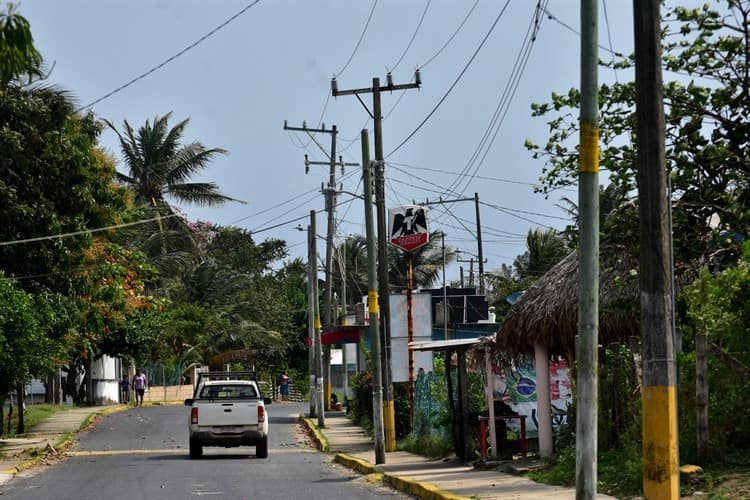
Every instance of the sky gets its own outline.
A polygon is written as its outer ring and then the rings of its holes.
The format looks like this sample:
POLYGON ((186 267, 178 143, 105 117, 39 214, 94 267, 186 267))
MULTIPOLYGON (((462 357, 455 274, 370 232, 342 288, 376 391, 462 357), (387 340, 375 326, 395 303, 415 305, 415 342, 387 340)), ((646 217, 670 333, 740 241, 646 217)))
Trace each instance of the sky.
MULTIPOLYGON (((125 119, 135 127, 171 111, 171 123, 190 117, 184 139, 229 150, 229 155, 219 157, 196 180, 216 182, 224 194, 246 201, 210 208, 180 205, 187 218, 241 227, 253 232, 256 243, 272 237, 288 241, 290 258, 306 258, 306 229, 309 210, 317 210, 318 235, 325 235, 326 219, 321 184, 328 182, 329 166, 312 165, 305 174, 304 154, 314 161, 328 161, 324 153, 305 133, 284 131, 285 120, 291 126, 338 126, 338 148, 345 162, 361 163, 360 130, 368 127, 373 145, 372 122, 365 107, 353 96, 330 97, 331 78, 336 76, 339 90, 371 86, 373 76, 384 82, 390 70, 395 84, 414 82, 415 69, 420 68, 422 88, 382 94, 387 206, 479 196, 486 273, 494 271, 524 252, 529 229, 562 228, 569 222, 559 200, 564 196, 577 201, 577 189, 554 192, 547 199, 534 191, 544 164, 524 148, 525 139, 544 144, 548 136, 547 119, 531 117, 530 104, 549 101, 551 93, 579 86, 579 1, 549 0, 546 14, 536 18, 534 0, 355 0, 215 0, 144 0, 125 2, 109 0, 23 0, 18 10, 30 21, 36 45, 52 70, 48 81, 68 90, 77 103, 120 127, 125 119), (530 25, 538 29, 521 72, 518 63, 530 25)), ((461 250, 461 259, 477 258, 474 201, 431 206, 429 229, 444 231, 447 245, 461 250)), ((337 243, 350 234, 364 234, 363 202, 349 193, 362 194, 361 166, 336 171, 337 183, 344 187, 337 206, 337 243)), ((625 54, 633 51, 632 1, 608 0, 600 5, 600 45, 625 54)), ((100 143, 119 159, 118 139, 112 130, 104 130, 100 143)), ((599 82, 631 79, 633 74, 601 68, 599 82)), ((446 279, 457 280, 462 266, 468 278, 469 262, 449 266, 446 279)), ((331 136, 323 133, 315 138, 327 152, 331 136)), ((363 101, 371 111, 372 95, 363 95, 363 101)), ((612 58, 603 48, 599 57, 612 58)))

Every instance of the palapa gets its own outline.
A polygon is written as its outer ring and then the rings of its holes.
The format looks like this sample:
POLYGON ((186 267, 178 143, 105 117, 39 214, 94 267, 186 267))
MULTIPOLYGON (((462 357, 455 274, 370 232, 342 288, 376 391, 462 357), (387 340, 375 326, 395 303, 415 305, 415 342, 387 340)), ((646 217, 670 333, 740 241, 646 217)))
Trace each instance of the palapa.
MULTIPOLYGON (((506 364, 534 354, 534 346, 537 342, 547 347, 551 355, 573 356, 575 349, 575 338, 578 332, 578 301, 579 289, 578 270, 579 262, 578 253, 573 251, 533 284, 517 301, 503 320, 495 339, 495 347, 492 353, 495 362, 506 364)), ((624 249, 606 245, 600 252, 599 325, 599 339, 602 344, 619 341, 624 342, 631 336, 640 336, 638 266, 637 261, 624 249)))

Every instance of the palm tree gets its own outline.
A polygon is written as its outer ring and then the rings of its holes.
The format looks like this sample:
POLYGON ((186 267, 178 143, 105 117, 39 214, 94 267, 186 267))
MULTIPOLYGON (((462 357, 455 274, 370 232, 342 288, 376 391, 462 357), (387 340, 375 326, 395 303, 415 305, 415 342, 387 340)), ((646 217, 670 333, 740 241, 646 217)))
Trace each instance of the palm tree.
MULTIPOLYGON (((419 287, 431 287, 437 280, 444 265, 440 231, 430 233, 430 238, 427 244, 411 252, 413 264, 413 285, 415 289, 419 287)), ((389 286, 394 289, 405 289, 407 272, 407 253, 389 245, 389 286)), ((457 253, 456 249, 445 247, 445 265, 451 263, 456 257, 457 253)))
POLYGON ((231 201, 240 201, 221 193, 214 182, 190 182, 191 176, 208 167, 214 158, 228 152, 220 148, 207 149, 202 143, 196 141, 183 145, 181 141, 189 119, 184 120, 170 128, 168 124, 171 112, 161 117, 156 116, 152 123, 148 120, 136 132, 126 119, 123 123, 123 133, 119 132, 111 122, 104 120, 118 136, 127 173, 117 172, 118 180, 133 190, 136 203, 144 210, 146 216, 159 219, 156 224, 138 227, 139 235, 130 241, 137 241, 139 249, 151 257, 162 275, 162 283, 167 277, 178 275, 200 259, 200 250, 193 238, 193 233, 184 220, 165 198, 171 198, 176 201, 203 206, 212 206, 231 201))
POLYGON ((515 258, 514 265, 517 275, 520 280, 527 278, 537 279, 545 273, 566 256, 569 252, 565 239, 554 229, 543 231, 538 228, 534 230, 529 230, 527 237, 527 251, 523 254, 515 258))
POLYGON ((241 201, 220 193, 217 185, 212 182, 189 182, 191 177, 199 171, 205 169, 216 156, 227 153, 225 149, 217 148, 208 149, 201 143, 196 141, 185 145, 179 144, 189 119, 183 120, 171 128, 167 127, 171 112, 161 117, 155 116, 153 126, 149 120, 135 132, 126 119, 123 123, 124 133, 120 133, 110 121, 105 122, 118 135, 123 156, 128 170, 128 174, 118 173, 118 179, 134 190, 136 201, 140 204, 155 205, 166 204, 165 197, 171 197, 177 201, 204 206, 212 206, 231 201, 241 201))

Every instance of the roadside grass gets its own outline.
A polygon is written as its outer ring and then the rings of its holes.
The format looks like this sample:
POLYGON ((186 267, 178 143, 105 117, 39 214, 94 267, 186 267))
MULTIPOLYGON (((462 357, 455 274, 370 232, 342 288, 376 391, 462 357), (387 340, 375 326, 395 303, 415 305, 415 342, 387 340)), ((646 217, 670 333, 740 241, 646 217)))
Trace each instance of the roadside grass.
MULTIPOLYGON (((625 497, 639 495, 642 489, 642 458, 639 450, 634 447, 627 447, 622 449, 610 450, 599 454, 597 475, 598 483, 598 492, 619 497, 625 497)), ((568 447, 549 460, 547 467, 527 473, 527 477, 541 483, 567 486, 573 486, 575 482, 575 472, 576 468, 574 447, 568 447)))
POLYGON ((397 449, 400 451, 405 451, 433 458, 443 458, 450 455, 454 452, 453 444, 449 438, 441 437, 430 437, 418 438, 412 435, 408 435, 401 440, 397 442, 397 449))
MULTIPOLYGON (((24 419, 26 434, 33 431, 38 424, 45 421, 59 411, 65 411, 65 407, 59 405, 47 404, 41 404, 27 405, 24 415, 24 419)), ((10 432, 7 433, 8 429, 7 408, 4 414, 5 419, 3 433, 3 437, 8 438, 18 437, 20 435, 16 433, 18 418, 18 412, 15 408, 10 419, 10 432)))

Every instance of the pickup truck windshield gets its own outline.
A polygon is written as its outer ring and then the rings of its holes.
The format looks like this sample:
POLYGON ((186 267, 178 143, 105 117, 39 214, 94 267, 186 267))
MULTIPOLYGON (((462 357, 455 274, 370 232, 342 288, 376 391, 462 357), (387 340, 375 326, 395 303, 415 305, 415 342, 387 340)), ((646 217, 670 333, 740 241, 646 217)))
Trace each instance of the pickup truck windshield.
POLYGON ((254 386, 237 384, 222 384, 220 385, 208 385, 203 387, 199 395, 199 399, 257 399, 258 395, 254 386))

